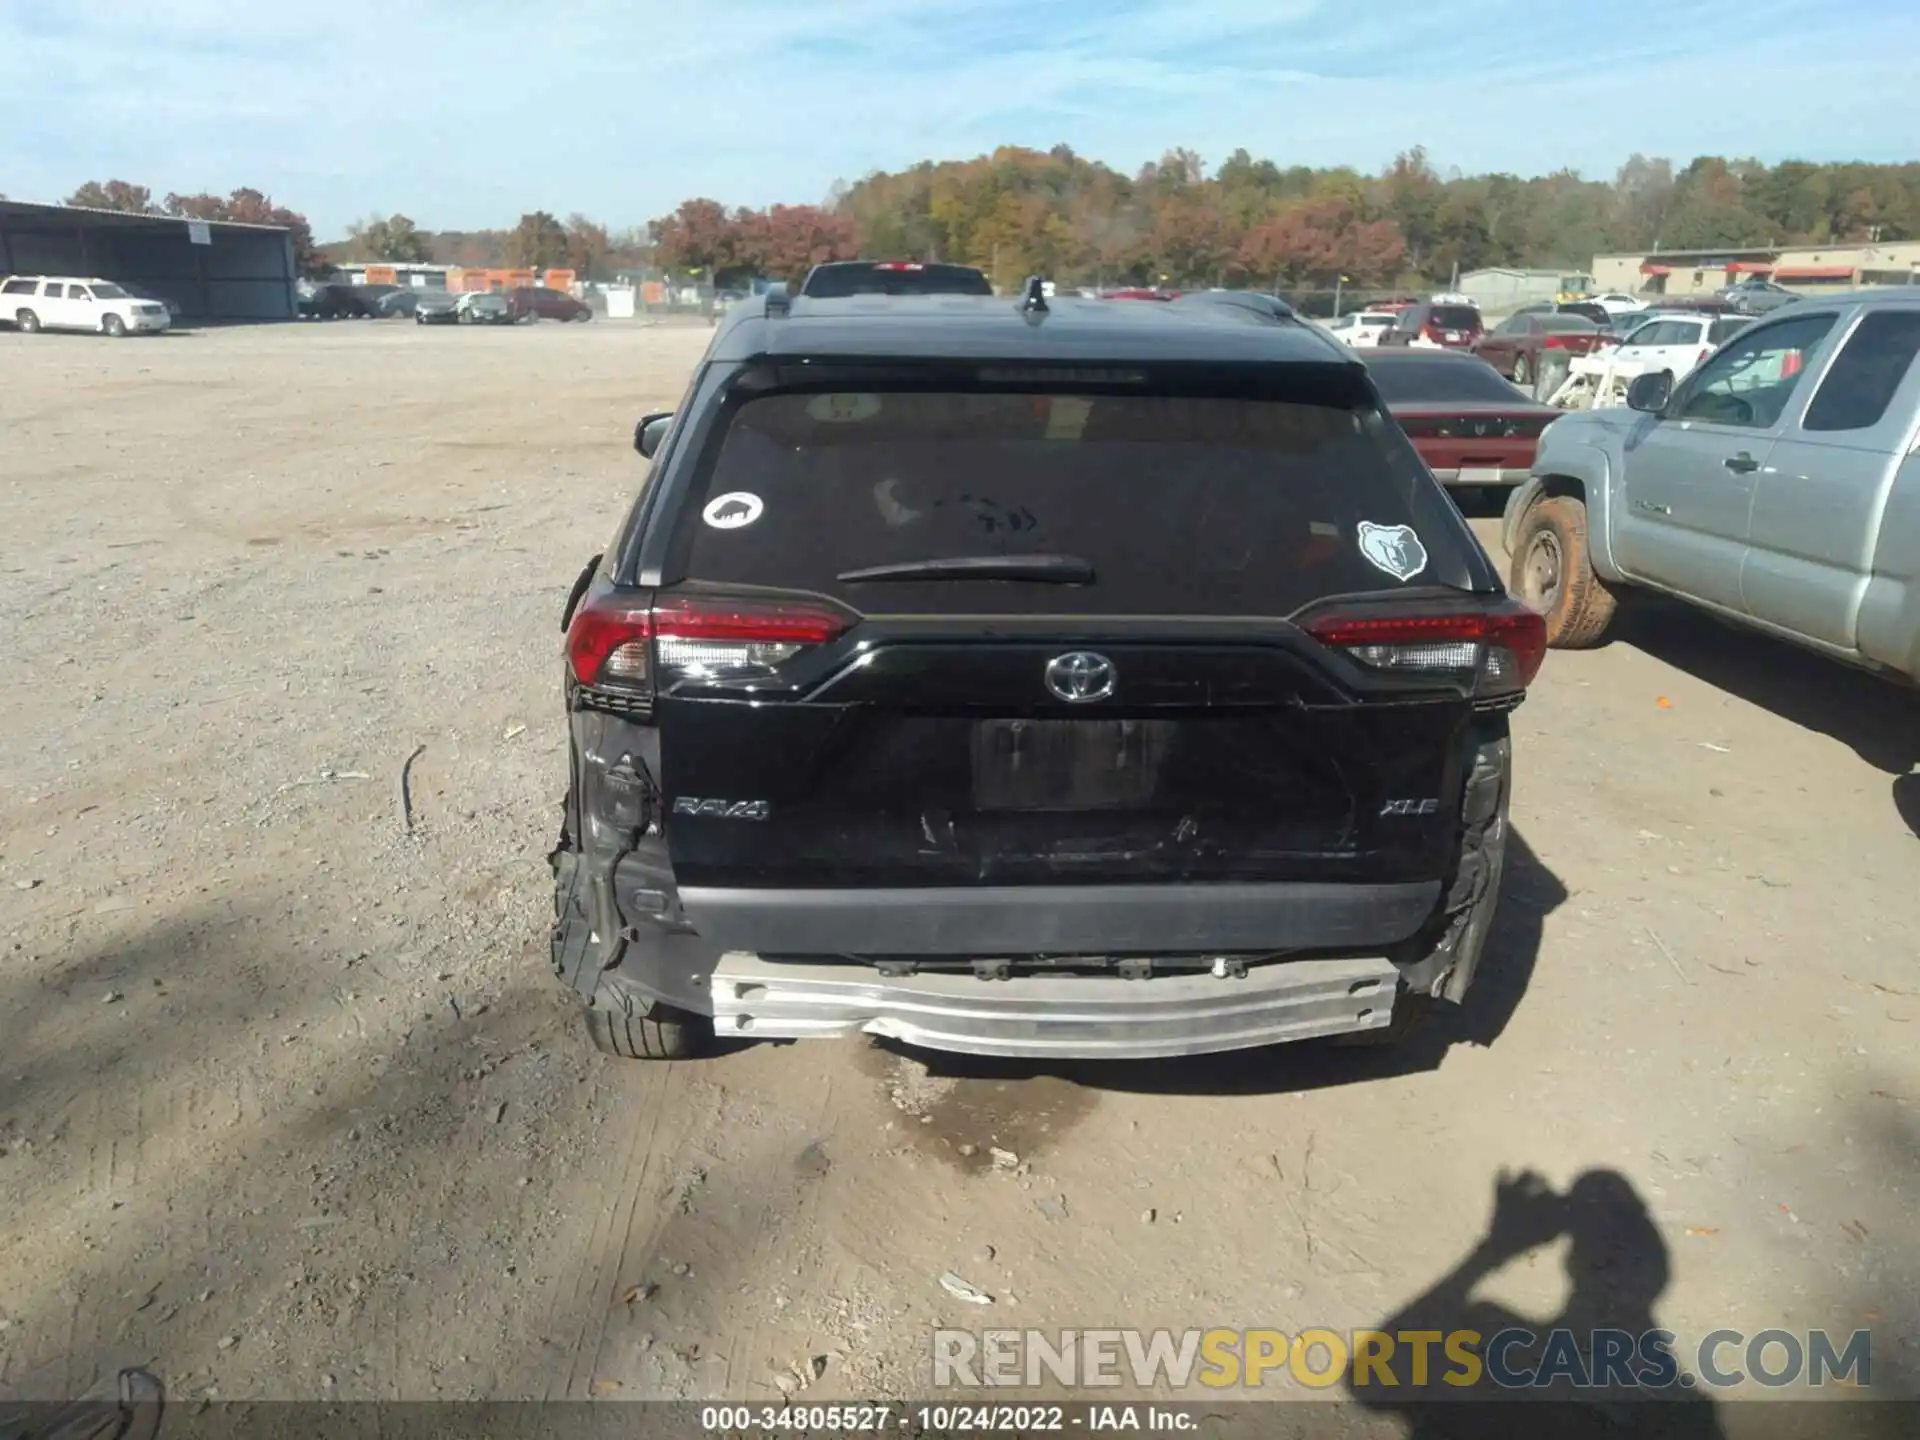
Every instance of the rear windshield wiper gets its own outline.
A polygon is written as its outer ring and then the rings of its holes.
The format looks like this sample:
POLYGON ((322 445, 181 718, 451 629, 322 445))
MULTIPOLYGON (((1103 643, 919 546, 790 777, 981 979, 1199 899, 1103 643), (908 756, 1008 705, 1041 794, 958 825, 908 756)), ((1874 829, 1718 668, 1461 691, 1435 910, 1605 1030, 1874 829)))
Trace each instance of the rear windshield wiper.
POLYGON ((894 563, 841 572, 836 578, 842 582, 929 580, 1007 580, 1062 584, 1088 584, 1096 577, 1091 563, 1076 556, 1040 555, 957 556, 894 563))

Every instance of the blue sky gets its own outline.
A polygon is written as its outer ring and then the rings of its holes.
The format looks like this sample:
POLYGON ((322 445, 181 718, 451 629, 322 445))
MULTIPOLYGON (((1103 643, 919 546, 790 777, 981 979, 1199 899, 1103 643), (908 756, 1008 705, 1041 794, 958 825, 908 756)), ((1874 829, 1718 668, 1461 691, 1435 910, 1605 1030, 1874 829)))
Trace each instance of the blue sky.
POLYGON ((324 240, 358 216, 401 210, 435 229, 510 225, 523 210, 582 211, 614 226, 641 223, 695 194, 738 204, 820 201, 834 181, 927 158, 965 158, 1001 144, 1067 145, 1127 170, 1182 144, 1215 163, 1240 145, 1283 164, 1383 166, 1397 150, 1421 143, 1441 167, 1538 173, 1566 166, 1607 177, 1629 153, 1920 160, 1920 7, 1907 0, 1609 0, 1597 5, 1538 0, 702 0, 672 6, 649 0, 336 0, 325 6, 277 6, 261 0, 0 0, 0 194, 57 200, 83 180, 117 178, 185 192, 254 185, 308 215, 324 240))

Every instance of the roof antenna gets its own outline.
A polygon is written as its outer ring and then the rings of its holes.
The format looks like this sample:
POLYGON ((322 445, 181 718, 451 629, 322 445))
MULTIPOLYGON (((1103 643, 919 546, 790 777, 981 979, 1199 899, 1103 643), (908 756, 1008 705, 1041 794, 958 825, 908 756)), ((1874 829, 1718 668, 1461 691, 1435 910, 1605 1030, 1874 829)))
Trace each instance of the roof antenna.
POLYGON ((1021 307, 1023 312, 1030 315, 1048 313, 1049 309, 1045 294, 1044 283, 1038 274, 1029 277, 1025 283, 1024 296, 1021 307))

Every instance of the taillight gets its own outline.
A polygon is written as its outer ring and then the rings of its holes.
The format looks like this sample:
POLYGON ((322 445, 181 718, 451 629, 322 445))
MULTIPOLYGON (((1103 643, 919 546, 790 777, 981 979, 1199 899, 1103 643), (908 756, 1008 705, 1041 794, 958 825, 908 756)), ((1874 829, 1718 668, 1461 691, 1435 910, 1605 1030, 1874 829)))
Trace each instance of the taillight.
POLYGON ((1704 363, 1714 352, 1713 347, 1702 347, 1697 354, 1695 364, 1697 366, 1704 363))
POLYGON ((1542 339, 1542 349, 1571 350, 1575 348, 1574 338, 1563 334, 1549 334, 1542 339))
POLYGON ((770 677, 776 668, 806 648, 829 642, 850 627, 851 617, 839 609, 811 601, 721 600, 681 596, 659 602, 653 613, 653 631, 659 671, 655 684, 665 686, 682 679, 725 681, 770 677))
POLYGON ((567 633, 567 653, 576 682, 590 689, 651 692, 684 680, 727 682, 771 677, 778 667, 805 649, 831 641, 853 625, 855 616, 827 603, 803 599, 672 596, 646 608, 610 596, 587 601, 576 613, 567 633))
POLYGON ((652 616, 650 606, 625 603, 611 597, 584 602, 576 611, 566 634, 566 652, 575 681, 585 687, 613 686, 626 688, 643 687, 649 682, 651 667, 650 644, 652 616))
POLYGON ((1523 691, 1539 671, 1547 648, 1544 620, 1539 614, 1508 598, 1484 610, 1396 613, 1389 611, 1330 610, 1306 619, 1304 629, 1322 643, 1342 650, 1369 668, 1398 674, 1475 677, 1474 694, 1479 697, 1503 696, 1523 691))
POLYGON ((1424 338, 1431 343, 1438 344, 1443 343, 1443 332, 1441 328, 1432 324, 1426 324, 1421 332, 1424 338))

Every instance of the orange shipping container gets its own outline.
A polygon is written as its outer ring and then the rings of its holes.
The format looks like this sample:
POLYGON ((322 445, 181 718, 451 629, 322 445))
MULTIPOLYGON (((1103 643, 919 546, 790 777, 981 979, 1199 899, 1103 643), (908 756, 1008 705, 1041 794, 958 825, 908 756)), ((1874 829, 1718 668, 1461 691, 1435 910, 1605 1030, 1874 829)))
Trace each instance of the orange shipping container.
POLYGON ((643 304, 652 305, 661 305, 666 303, 666 287, 663 281, 646 281, 640 287, 643 304))
POLYGON ((370 266, 365 269, 363 283, 368 284, 398 284, 397 272, 393 267, 383 266, 370 266))
POLYGON ((544 284, 550 288, 562 291, 570 290, 576 279, 576 271, 569 269, 550 269, 545 272, 544 284))

